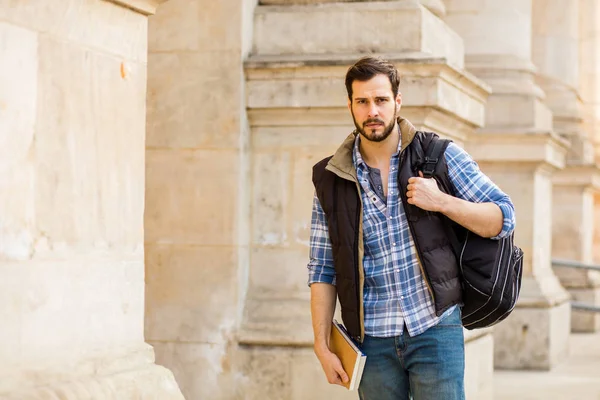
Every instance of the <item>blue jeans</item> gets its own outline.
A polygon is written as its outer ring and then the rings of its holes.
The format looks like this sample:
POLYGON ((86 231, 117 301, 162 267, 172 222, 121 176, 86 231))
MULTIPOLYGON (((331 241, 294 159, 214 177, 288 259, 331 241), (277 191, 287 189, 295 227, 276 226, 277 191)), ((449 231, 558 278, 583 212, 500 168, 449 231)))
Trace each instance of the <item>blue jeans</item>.
POLYGON ((362 348, 367 358, 359 390, 360 400, 407 400, 411 398, 415 400, 465 400, 464 387, 464 338, 459 306, 435 326, 418 336, 410 337, 405 329, 402 336, 383 338, 366 336, 362 348))

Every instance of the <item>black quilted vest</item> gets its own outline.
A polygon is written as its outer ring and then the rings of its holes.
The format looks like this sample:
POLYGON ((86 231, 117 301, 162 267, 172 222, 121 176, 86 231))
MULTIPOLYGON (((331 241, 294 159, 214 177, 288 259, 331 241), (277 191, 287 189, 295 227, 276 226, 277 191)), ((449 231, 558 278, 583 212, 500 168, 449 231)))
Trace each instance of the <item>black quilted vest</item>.
MULTIPOLYGON (((362 342, 364 336, 364 319, 362 315, 362 262, 359 258, 359 254, 365 254, 362 248, 362 206, 358 183, 346 175, 342 177, 326 168, 332 157, 327 157, 313 167, 313 183, 321 205, 327 217, 329 233, 336 275, 336 284, 343 322, 351 336, 362 342)), ((461 287, 457 262, 450 243, 445 232, 441 214, 425 211, 406 202, 406 188, 410 177, 417 176, 425 160, 425 152, 434 133, 417 132, 412 141, 402 152, 400 156, 399 186, 406 217, 408 221, 420 261, 422 272, 433 297, 437 316, 439 316, 450 307, 461 302, 461 287)), ((446 162, 443 158, 438 164, 434 176, 445 176, 437 182, 445 193, 453 193, 453 188, 447 187, 448 181, 446 162)))

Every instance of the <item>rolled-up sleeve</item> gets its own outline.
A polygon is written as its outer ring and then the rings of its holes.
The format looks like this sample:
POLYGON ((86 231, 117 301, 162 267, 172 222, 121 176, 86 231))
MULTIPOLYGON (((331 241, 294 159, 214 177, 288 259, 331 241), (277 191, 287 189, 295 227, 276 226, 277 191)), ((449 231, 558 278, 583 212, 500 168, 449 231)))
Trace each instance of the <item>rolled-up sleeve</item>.
POLYGON ((478 203, 489 202, 493 202, 501 209, 503 216, 503 227, 501 232, 493 239, 499 239, 507 236, 514 231, 516 222, 514 206, 509 196, 506 194, 480 170, 478 165, 471 157, 468 153, 454 143, 450 143, 447 148, 445 154, 450 179, 456 191, 456 196, 465 200, 478 203))
POLYGON ((326 216, 315 193, 313 201, 311 224, 310 245, 310 249, 309 262, 307 267, 309 274, 308 283, 309 287, 313 283, 320 282, 335 285, 335 272, 333 264, 332 250, 329 235, 327 220, 326 216))

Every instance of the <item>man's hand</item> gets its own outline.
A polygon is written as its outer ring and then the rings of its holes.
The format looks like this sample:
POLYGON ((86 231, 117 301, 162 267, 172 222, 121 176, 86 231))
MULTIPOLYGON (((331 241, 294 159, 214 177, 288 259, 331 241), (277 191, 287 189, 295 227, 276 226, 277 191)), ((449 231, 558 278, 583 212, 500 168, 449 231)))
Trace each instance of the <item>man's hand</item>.
POLYGON ((423 178, 423 174, 420 170, 419 173, 420 177, 412 177, 408 179, 407 193, 408 203, 427 211, 439 212, 443 212, 444 206, 448 196, 439 190, 436 180, 423 178))
POLYGON ((326 375, 327 379, 330 384, 337 384, 343 386, 342 382, 347 383, 349 379, 347 373, 345 372, 339 359, 336 355, 327 349, 323 350, 319 350, 315 349, 315 353, 319 360, 326 375))

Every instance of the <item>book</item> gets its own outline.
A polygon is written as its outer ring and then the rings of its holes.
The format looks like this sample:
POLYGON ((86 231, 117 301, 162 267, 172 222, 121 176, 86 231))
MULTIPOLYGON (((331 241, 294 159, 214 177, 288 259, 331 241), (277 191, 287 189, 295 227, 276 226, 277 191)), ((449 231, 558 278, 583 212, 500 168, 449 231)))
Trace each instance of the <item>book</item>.
POLYGON ((366 356, 350 336, 343 325, 334 319, 332 323, 329 346, 331 351, 340 359, 343 368, 350 380, 346 383, 341 383, 349 390, 355 390, 359 387, 364 367, 366 360, 366 356))

